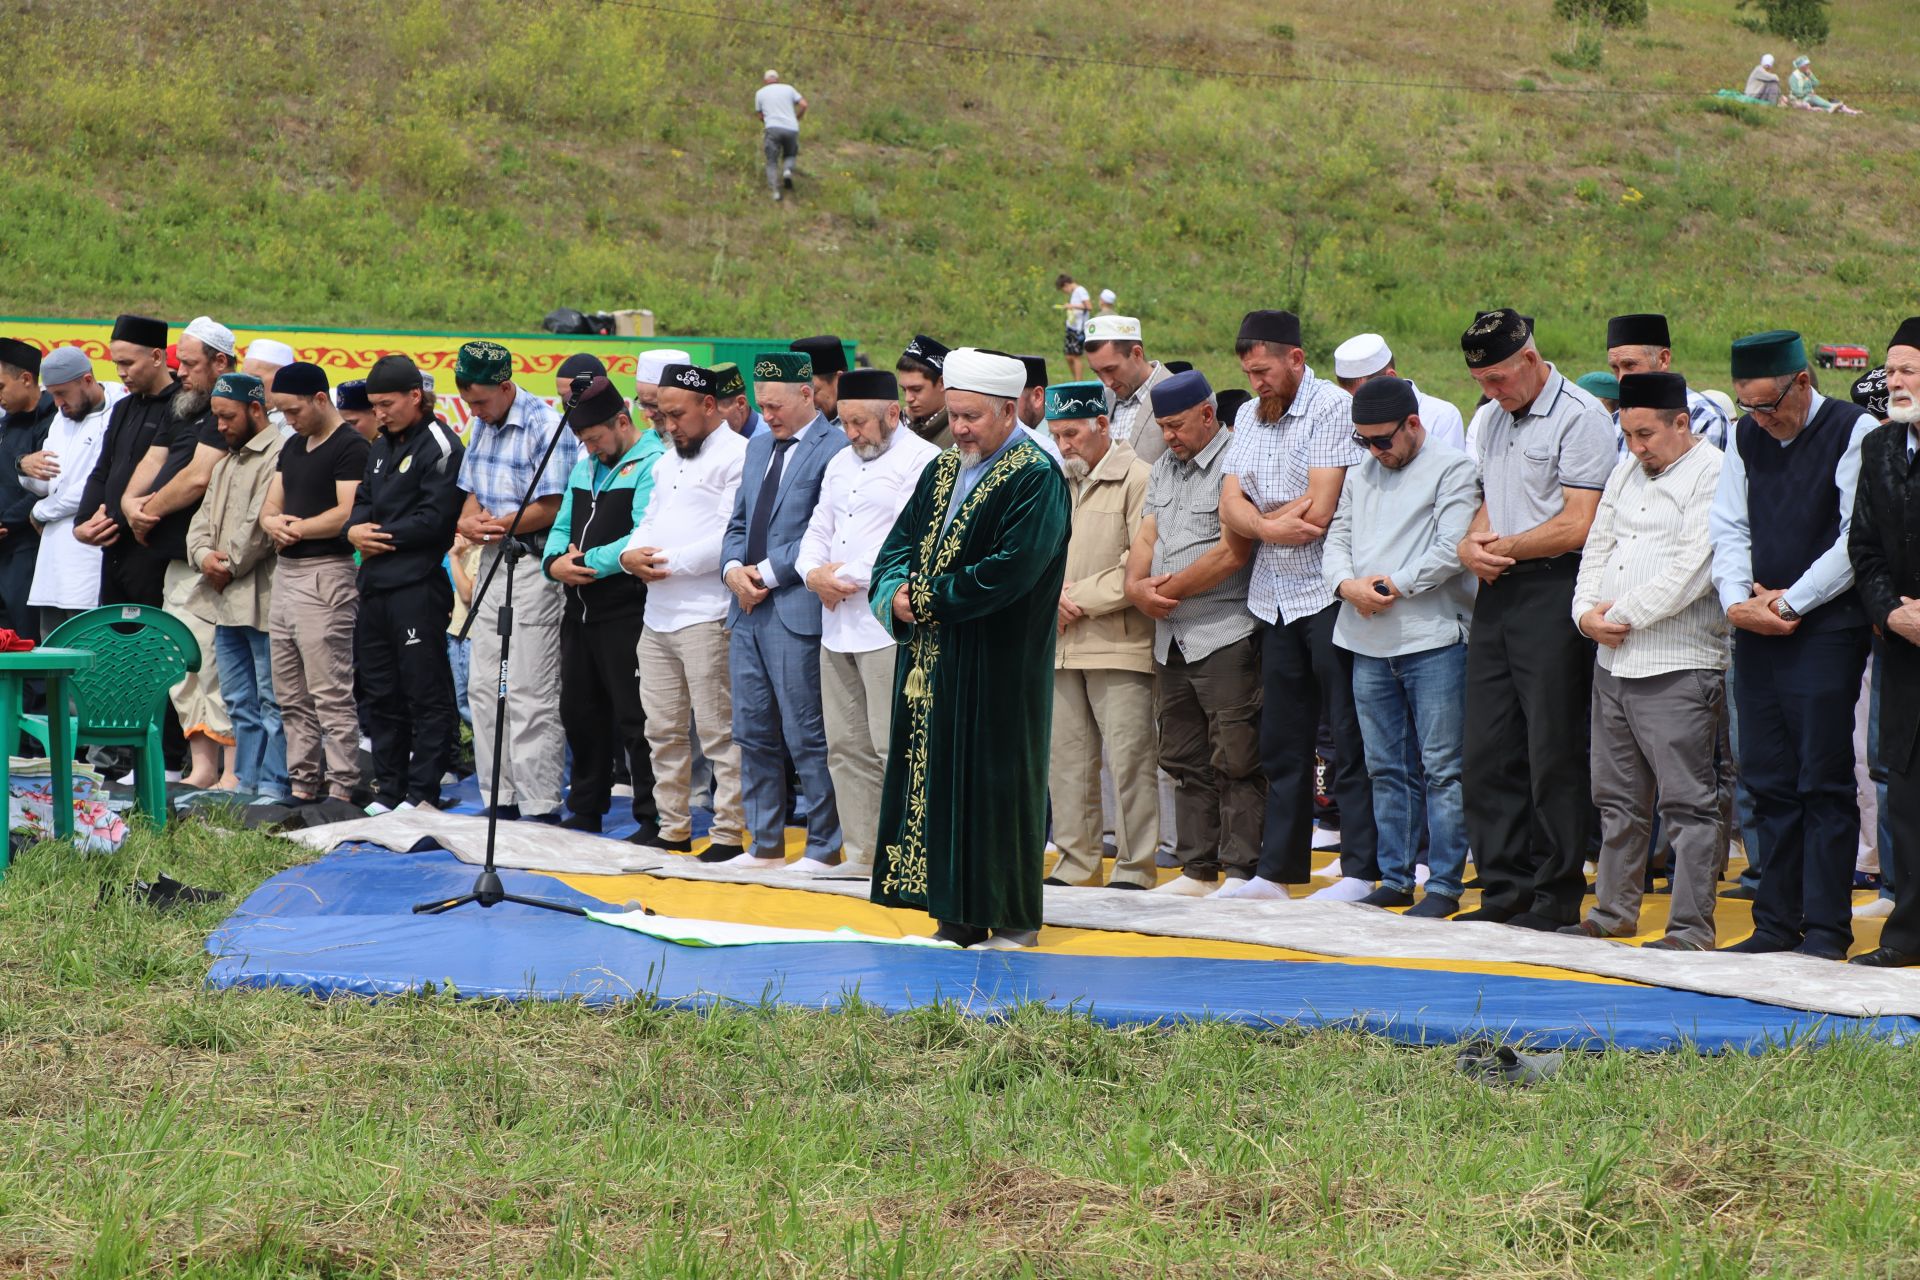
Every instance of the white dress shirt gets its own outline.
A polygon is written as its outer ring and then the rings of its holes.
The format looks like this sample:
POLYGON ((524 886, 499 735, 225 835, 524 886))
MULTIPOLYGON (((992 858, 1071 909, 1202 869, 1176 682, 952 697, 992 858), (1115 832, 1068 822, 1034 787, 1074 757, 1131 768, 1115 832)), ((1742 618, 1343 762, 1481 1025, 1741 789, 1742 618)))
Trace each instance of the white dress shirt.
POLYGON ((1020 423, 1018 428, 1023 432, 1048 454, 1057 466, 1064 468, 1064 459, 1049 430, 1044 427, 1035 427, 1020 423))
MULTIPOLYGON (((838 562, 837 579, 865 588, 870 586, 874 562, 927 465, 942 452, 903 425, 896 429, 889 450, 871 461, 862 461, 851 447, 837 452, 824 469, 820 499, 814 509, 796 561, 796 569, 803 577, 826 564, 838 562)), ((823 609, 822 646, 841 653, 861 653, 894 646, 894 638, 874 619, 867 596, 850 597, 832 610, 823 609)))
POLYGON ((55 455, 61 472, 51 482, 20 475, 20 484, 27 491, 41 496, 31 515, 42 527, 27 604, 33 608, 88 609, 98 606, 102 549, 80 543, 73 532, 77 520, 93 515, 78 510, 87 482, 102 449, 110 411, 128 393, 119 383, 103 383, 105 397, 100 408, 77 423, 58 410, 51 421, 43 449, 55 455))
MULTIPOLYGON (((1753 584, 1747 473, 1735 439, 1730 439, 1711 512, 1711 535, 1714 551, 1712 575, 1723 611, 1751 597, 1753 584)), ((1785 587, 1783 600, 1802 617, 1846 591, 1853 583, 1853 571, 1848 552, 1848 539, 1860 467, 1860 446, 1865 435, 1880 424, 1861 410, 1834 474, 1839 497, 1839 524, 1836 540, 1818 556, 1796 582, 1785 587)), ((1826 397, 1812 391, 1805 417, 1809 423, 1820 410, 1826 397)), ((1765 584, 1772 589, 1782 584, 1765 584)))
POLYGON ((1631 455, 1617 463, 1607 482, 1586 541, 1572 603, 1573 624, 1602 602, 1612 602, 1605 620, 1632 628, 1619 647, 1597 646, 1597 665, 1617 678, 1632 679, 1691 669, 1724 670, 1729 662, 1727 621, 1716 601, 1710 575, 1714 555, 1708 532, 1709 516, 1725 459, 1709 441, 1700 440, 1659 474, 1651 477, 1631 455))
POLYGON ((720 574, 721 546, 741 480, 747 440, 723 424, 708 435, 694 457, 684 457, 672 447, 655 463, 653 492, 643 516, 626 543, 626 549, 654 547, 665 553, 669 577, 648 583, 644 622, 648 629, 670 633, 698 623, 725 620, 732 597, 720 574))
POLYGON ((1464 453, 1468 452, 1468 443, 1460 411, 1452 403, 1421 391, 1415 383, 1414 387, 1422 425, 1426 428, 1429 441, 1440 443, 1464 453))

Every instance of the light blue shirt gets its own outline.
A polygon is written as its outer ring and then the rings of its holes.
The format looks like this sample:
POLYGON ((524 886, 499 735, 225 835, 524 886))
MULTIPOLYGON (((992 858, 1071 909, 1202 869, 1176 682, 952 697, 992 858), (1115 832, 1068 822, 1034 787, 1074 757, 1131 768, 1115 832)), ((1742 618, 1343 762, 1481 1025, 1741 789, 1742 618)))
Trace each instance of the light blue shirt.
POLYGON ((1010 432, 1005 442, 989 456, 976 465, 963 467, 958 475, 942 526, 942 534, 953 520, 961 505, 982 480, 990 467, 1008 450, 1026 438, 1016 422, 1015 429, 1010 432))
MULTIPOLYGON (((1753 585, 1747 473, 1736 441, 1730 431, 1725 458, 1710 514, 1709 529, 1714 552, 1712 576, 1723 611, 1751 597, 1753 585)), ((1861 410, 1834 475, 1840 503, 1838 535, 1833 543, 1818 556, 1795 583, 1786 586, 1783 598, 1802 617, 1846 591, 1855 579, 1848 553, 1848 538, 1861 463, 1860 448, 1865 435, 1880 424, 1861 410)), ((1808 423, 1821 410, 1825 397, 1814 390, 1807 409, 1808 423)))

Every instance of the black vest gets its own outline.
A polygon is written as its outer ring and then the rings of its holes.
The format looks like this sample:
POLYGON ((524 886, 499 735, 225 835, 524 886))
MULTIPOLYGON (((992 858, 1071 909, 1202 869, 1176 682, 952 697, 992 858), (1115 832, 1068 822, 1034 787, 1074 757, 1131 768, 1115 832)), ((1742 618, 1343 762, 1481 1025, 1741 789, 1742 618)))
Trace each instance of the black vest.
MULTIPOLYGON (((1735 444, 1746 470, 1753 581, 1774 590, 1791 586, 1840 536, 1841 498, 1835 475, 1861 411, 1850 402, 1828 397, 1805 429, 1783 446, 1745 415, 1735 426, 1735 444)), ((1803 617, 1799 631, 1808 632, 1867 625, 1866 613, 1853 586, 1803 617)))

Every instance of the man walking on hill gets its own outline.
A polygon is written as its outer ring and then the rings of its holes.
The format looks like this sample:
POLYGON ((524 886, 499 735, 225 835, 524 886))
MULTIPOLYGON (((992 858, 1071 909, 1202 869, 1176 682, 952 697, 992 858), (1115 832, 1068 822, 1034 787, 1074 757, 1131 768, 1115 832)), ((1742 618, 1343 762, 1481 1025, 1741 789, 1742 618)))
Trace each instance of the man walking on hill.
POLYGON ((778 70, 767 69, 763 77, 763 87, 755 94, 755 111, 764 124, 764 148, 767 182, 774 202, 783 200, 783 189, 792 190, 794 168, 798 153, 799 120, 806 112, 808 103, 795 87, 781 82, 778 70))

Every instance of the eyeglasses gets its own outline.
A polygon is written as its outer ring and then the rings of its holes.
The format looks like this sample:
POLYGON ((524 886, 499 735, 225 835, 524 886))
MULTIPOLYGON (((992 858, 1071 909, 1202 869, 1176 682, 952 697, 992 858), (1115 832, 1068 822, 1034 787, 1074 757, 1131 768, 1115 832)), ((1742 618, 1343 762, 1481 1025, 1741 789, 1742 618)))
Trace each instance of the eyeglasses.
POLYGON ((1408 419, 1403 417, 1385 436, 1372 436, 1363 434, 1357 430, 1353 432, 1351 438, 1355 444, 1371 449, 1383 451, 1391 448, 1398 433, 1406 426, 1408 419))
POLYGON ((1771 414, 1777 412, 1786 399, 1794 390, 1798 382, 1797 375, 1789 379, 1787 386, 1776 399, 1769 403, 1748 403, 1736 400, 1736 408, 1746 414, 1764 413, 1771 414))

